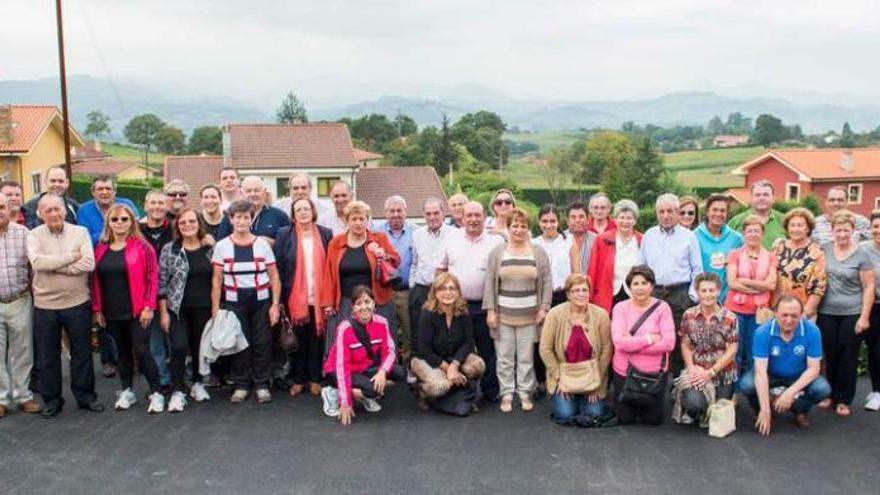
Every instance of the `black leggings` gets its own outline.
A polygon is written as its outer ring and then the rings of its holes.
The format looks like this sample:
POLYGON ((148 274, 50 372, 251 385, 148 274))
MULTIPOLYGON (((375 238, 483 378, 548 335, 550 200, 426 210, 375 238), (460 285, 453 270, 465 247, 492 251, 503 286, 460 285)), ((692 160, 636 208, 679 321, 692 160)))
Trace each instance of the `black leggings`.
POLYGON ((868 353, 868 368, 873 392, 880 392, 880 301, 873 306, 870 319, 870 329, 863 334, 866 342, 868 353))
POLYGON ((615 413, 618 417, 620 424, 632 424, 639 420, 644 424, 653 425, 657 425, 662 424, 664 420, 665 402, 665 394, 652 403, 636 404, 626 402, 622 402, 617 399, 624 386, 625 378, 612 371, 613 400, 613 408, 615 413))
MULTIPOLYGON (((709 406, 708 402, 704 393, 693 387, 689 387, 682 392, 681 401, 683 410, 692 418, 697 420, 705 414, 709 406)), ((730 399, 733 397, 733 384, 715 386, 715 400, 730 399)))
POLYGON ((210 308, 203 308, 181 307, 178 314, 170 311, 171 324, 169 333, 171 345, 171 352, 170 369, 173 391, 182 391, 186 390, 185 375, 185 364, 188 350, 192 357, 191 362, 192 382, 201 382, 202 378, 198 370, 200 342, 206 324, 210 318, 211 314, 210 308))
POLYGON ((115 341, 118 355, 118 371, 123 389, 131 388, 133 384, 133 376, 134 360, 136 356, 139 370, 147 380, 151 393, 159 390, 158 369, 150 349, 151 327, 142 328, 139 320, 126 320, 124 321, 107 321, 107 329, 115 341))
POLYGON ((298 338, 299 348, 293 355, 292 372, 294 383, 301 384, 308 382, 317 383, 321 382, 323 347, 324 349, 323 336, 318 336, 315 326, 315 309, 313 305, 309 309, 309 323, 293 328, 298 338))
POLYGON ((855 332, 855 325, 860 315, 848 315, 842 316, 819 313, 817 323, 821 331, 825 364, 825 375, 832 388, 832 400, 836 403, 851 405, 855 394, 857 375, 858 338, 855 332))
MULTIPOLYGON (((352 375, 350 380, 352 389, 360 389, 365 398, 376 398, 377 394, 374 389, 371 379, 377 372, 379 368, 370 368, 365 373, 352 375)), ((386 376, 386 379, 398 383, 406 383, 406 373, 401 366, 395 364, 392 369, 391 373, 386 376)), ((338 386, 335 373, 328 373, 326 383, 335 388, 339 387, 338 386)))

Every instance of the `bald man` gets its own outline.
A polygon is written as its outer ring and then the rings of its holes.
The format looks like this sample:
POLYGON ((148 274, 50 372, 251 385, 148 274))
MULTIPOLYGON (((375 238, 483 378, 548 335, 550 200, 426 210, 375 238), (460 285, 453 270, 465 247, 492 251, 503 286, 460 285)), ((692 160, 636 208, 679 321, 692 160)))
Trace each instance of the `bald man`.
MULTIPOLYGON (((244 198, 252 203, 255 208, 255 215, 251 227, 252 233, 263 238, 273 247, 276 235, 279 229, 290 224, 289 216, 279 209, 266 204, 266 188, 261 178, 257 176, 247 176, 241 182, 241 190, 244 198)), ((232 234, 232 225, 229 217, 225 215, 218 229, 218 241, 232 234)))

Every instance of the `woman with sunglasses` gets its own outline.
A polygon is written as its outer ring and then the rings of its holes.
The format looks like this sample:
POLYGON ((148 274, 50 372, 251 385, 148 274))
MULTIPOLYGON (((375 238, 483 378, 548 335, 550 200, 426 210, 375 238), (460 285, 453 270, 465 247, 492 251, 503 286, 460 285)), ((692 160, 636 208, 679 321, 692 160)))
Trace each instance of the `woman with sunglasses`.
POLYGON ((205 231, 195 210, 184 207, 173 223, 174 240, 163 248, 159 259, 160 271, 159 297, 160 325, 164 332, 170 336, 171 346, 171 357, 170 368, 173 392, 168 405, 168 412, 182 412, 186 405, 185 366, 187 351, 191 353, 192 385, 188 393, 197 402, 207 401, 211 398, 204 386, 198 368, 201 337, 205 326, 211 316, 211 290, 213 239, 205 231))
POLYGON ((493 233, 501 235, 506 239, 508 230, 509 216, 513 209, 516 208, 516 202, 511 191, 502 188, 495 192, 490 203, 490 208, 494 214, 486 218, 486 227, 489 233, 493 233))
POLYGON ((166 403, 160 391, 157 366, 150 351, 150 327, 157 304, 158 280, 159 273, 156 255, 152 247, 142 236, 132 210, 126 206, 118 204, 108 210, 105 226, 98 245, 95 250, 95 270, 92 277, 92 308, 96 324, 109 330, 116 344, 118 356, 118 370, 123 390, 117 393, 118 398, 114 407, 118 410, 127 410, 138 400, 133 390, 133 364, 136 355, 139 369, 147 380, 150 389, 148 413, 161 413, 166 403))
POLYGON ((200 204, 201 210, 199 217, 206 232, 216 239, 218 230, 223 218, 223 213, 221 209, 221 200, 222 194, 219 188, 211 183, 202 187, 200 191, 200 204))
POLYGON ((697 198, 690 196, 683 196, 680 198, 679 215, 679 224, 684 227, 690 230, 693 230, 697 228, 699 224, 699 207, 697 198))

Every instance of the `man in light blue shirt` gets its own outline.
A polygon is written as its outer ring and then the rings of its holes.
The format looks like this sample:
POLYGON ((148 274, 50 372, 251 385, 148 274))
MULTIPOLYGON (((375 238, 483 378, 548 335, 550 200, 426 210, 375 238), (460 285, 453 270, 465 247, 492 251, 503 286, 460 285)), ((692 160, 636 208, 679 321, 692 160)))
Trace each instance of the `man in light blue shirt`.
POLYGON ((376 226, 373 230, 387 235, 390 241, 400 255, 400 263, 398 267, 398 273, 400 277, 400 284, 395 289, 395 304, 400 328, 399 345, 404 362, 408 362, 412 352, 411 329, 409 309, 409 281, 412 262, 412 242, 415 226, 407 222, 407 207, 405 199, 398 195, 393 195, 385 200, 385 223, 376 226))
MULTIPOLYGON (((642 239, 641 251, 646 264, 654 271, 656 281, 653 297, 666 301, 671 307, 676 330, 680 327, 681 318, 685 310, 696 304, 697 296, 693 281, 696 276, 703 272, 703 267, 700 248, 696 235, 690 230, 679 225, 678 212, 680 204, 678 196, 672 194, 663 194, 657 198, 655 209, 659 224, 647 230, 642 239)), ((672 370, 675 375, 681 367, 680 349, 676 345, 672 361, 672 370)))

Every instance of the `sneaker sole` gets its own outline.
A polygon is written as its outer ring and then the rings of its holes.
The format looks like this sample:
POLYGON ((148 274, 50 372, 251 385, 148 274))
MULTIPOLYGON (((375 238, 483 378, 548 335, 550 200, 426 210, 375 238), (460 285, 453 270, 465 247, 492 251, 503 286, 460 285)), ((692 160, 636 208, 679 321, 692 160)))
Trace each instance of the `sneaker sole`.
POLYGON ((339 416, 339 412, 337 409, 334 413, 332 410, 328 411, 327 405, 330 401, 326 394, 324 389, 322 389, 320 395, 322 399, 323 405, 322 403, 322 408, 325 415, 329 417, 335 418, 339 416))

